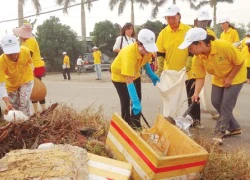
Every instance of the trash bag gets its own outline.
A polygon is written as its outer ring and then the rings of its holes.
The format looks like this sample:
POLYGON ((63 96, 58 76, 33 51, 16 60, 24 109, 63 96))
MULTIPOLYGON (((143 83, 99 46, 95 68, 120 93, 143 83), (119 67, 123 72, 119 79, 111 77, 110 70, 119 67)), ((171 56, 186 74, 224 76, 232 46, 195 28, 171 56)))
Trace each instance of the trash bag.
POLYGON ((185 82, 187 78, 186 72, 184 69, 180 71, 170 70, 164 70, 161 75, 160 80, 160 81, 157 85, 159 91, 163 102, 163 114, 165 117, 169 116, 174 117, 181 116, 185 111, 188 108, 187 95, 185 82))

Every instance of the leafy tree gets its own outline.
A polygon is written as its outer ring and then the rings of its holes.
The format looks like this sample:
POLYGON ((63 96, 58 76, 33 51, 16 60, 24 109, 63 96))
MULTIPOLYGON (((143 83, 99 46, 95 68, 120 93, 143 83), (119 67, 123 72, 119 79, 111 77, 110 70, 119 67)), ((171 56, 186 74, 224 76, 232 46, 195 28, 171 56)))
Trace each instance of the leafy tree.
POLYGON ((116 24, 114 24, 111 22, 107 20, 103 21, 102 21, 95 24, 94 30, 92 33, 94 45, 98 47, 101 51, 109 56, 114 56, 113 50, 113 46, 115 42, 116 38, 119 34, 121 28, 120 25, 116 24))
POLYGON ((141 29, 145 28, 149 29, 155 33, 156 37, 157 38, 164 25, 163 24, 162 22, 158 21, 159 20, 152 22, 154 21, 149 21, 148 19, 148 21, 140 26, 138 26, 137 25, 136 30, 138 33, 141 29))
POLYGON ((41 25, 38 26, 36 34, 39 45, 40 46, 41 54, 44 58, 46 61, 46 66, 48 70, 52 70, 53 71, 57 70, 61 70, 62 66, 62 61, 63 59, 62 52, 66 51, 71 60, 71 67, 73 67, 78 56, 83 54, 82 48, 83 48, 81 44, 77 39, 77 34, 71 30, 72 29, 68 26, 61 24, 59 18, 52 16, 41 25))
MULTIPOLYGON (((81 30, 82 40, 85 45, 86 39, 86 20, 85 11, 85 7, 84 5, 86 4, 89 11, 90 11, 90 10, 92 6, 91 0, 81 0, 81 30)), ((64 7, 63 13, 64 11, 64 13, 68 13, 68 6, 72 3, 76 1, 74 0, 56 0, 56 3, 59 5, 63 5, 64 7)))
MULTIPOLYGON (((23 16, 24 18, 23 14, 23 10, 25 3, 27 0, 18 0, 18 25, 19 27, 23 25, 23 16)), ((31 1, 34 6, 36 10, 37 15, 39 15, 39 14, 41 10, 41 6, 39 2, 39 0, 31 0, 31 1)))
POLYGON ((135 24, 134 11, 134 5, 135 3, 139 3, 141 9, 142 7, 142 10, 144 5, 148 5, 149 4, 149 0, 110 0, 109 3, 110 10, 113 11, 115 6, 118 5, 118 15, 121 15, 124 11, 124 9, 129 1, 131 4, 131 23, 134 24, 135 24))

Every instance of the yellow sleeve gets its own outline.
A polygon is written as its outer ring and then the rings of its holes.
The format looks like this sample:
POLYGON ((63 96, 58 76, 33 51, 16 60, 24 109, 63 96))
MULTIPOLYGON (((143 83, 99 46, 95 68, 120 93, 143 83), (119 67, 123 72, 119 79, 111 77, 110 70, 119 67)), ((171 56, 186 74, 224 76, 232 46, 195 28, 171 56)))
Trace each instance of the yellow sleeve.
POLYGON ((204 78, 206 74, 206 72, 204 68, 204 66, 197 56, 194 56, 192 59, 192 65, 191 70, 192 68, 192 74, 193 78, 197 79, 202 78, 204 78))
POLYGON ((158 50, 158 52, 165 53, 165 49, 163 45, 163 33, 164 29, 159 33, 156 43, 158 50))

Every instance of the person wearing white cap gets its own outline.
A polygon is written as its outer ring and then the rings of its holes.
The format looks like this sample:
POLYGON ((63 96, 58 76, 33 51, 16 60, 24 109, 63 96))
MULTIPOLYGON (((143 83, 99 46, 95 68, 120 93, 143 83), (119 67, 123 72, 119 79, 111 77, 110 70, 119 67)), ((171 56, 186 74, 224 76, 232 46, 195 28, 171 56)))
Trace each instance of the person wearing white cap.
MULTIPOLYGON (((23 46, 25 46, 30 50, 33 63, 34 67, 34 76, 37 78, 41 80, 45 73, 45 64, 41 57, 40 50, 38 43, 32 34, 32 28, 31 24, 27 23, 24 23, 21 27, 13 29, 13 33, 18 36, 21 41, 23 46)), ((33 106, 35 115, 36 114, 39 113, 38 106, 38 102, 36 101, 32 101, 33 106)), ((45 109, 45 104, 46 102, 44 98, 43 100, 39 101, 40 104, 43 112, 45 109)))
POLYGON ((30 103, 31 104, 30 96, 34 85, 34 79, 32 66, 32 60, 29 49, 24 46, 20 47, 19 42, 15 35, 5 35, 1 41, 1 45, 4 53, 0 57, 0 98, 4 100, 8 111, 14 109, 22 111, 27 117, 31 115, 30 103))
POLYGON ((202 28, 206 30, 208 34, 216 38, 216 33, 215 35, 214 31, 209 28, 210 25, 212 20, 207 9, 202 9, 198 12, 197 25, 195 26, 202 28))
POLYGON ((250 32, 246 32, 246 35, 245 36, 240 43, 241 44, 237 47, 240 51, 241 50, 246 46, 246 40, 249 39, 250 39, 250 32))
POLYGON ((101 50, 100 52, 96 46, 95 46, 91 49, 93 49, 93 53, 91 54, 93 54, 94 62, 95 69, 97 74, 97 79, 95 80, 100 80, 102 79, 101 68, 101 64, 102 60, 101 59, 102 55, 101 50))
POLYGON ((242 50, 242 52, 241 50, 243 56, 245 60, 245 64, 247 69, 247 81, 245 82, 250 83, 250 38, 249 38, 245 40, 245 46, 242 50))
POLYGON ((67 52, 63 52, 62 55, 64 56, 63 61, 63 66, 62 64, 63 70, 63 74, 64 80, 71 80, 70 71, 70 59, 68 55, 67 56, 67 52))
POLYGON ((229 18, 225 17, 223 18, 221 18, 219 22, 221 26, 223 31, 220 36, 220 39, 228 42, 233 44, 234 43, 238 42, 240 41, 238 33, 235 28, 235 27, 230 24, 230 22, 229 18))
POLYGON ((142 29, 138 34, 138 41, 121 49, 118 55, 114 60, 111 66, 111 79, 116 89, 120 99, 121 109, 121 116, 131 127, 136 128, 141 128, 140 120, 141 110, 142 110, 141 103, 141 80, 140 75, 141 77, 140 71, 143 66, 145 70, 155 86, 159 79, 156 74, 154 74, 149 64, 152 58, 154 52, 157 52, 157 47, 155 43, 155 34, 150 30, 146 29, 142 29), (130 98, 132 102, 132 112, 130 112, 130 98))
POLYGON ((192 66, 192 73, 196 79, 195 86, 195 91, 192 97, 192 101, 198 102, 200 92, 203 86, 206 72, 213 75, 211 100, 213 105, 218 112, 220 116, 216 124, 215 131, 216 138, 213 139, 217 142, 222 143, 222 138, 229 136, 241 134, 241 129, 239 124, 233 115, 233 111, 239 94, 246 79, 246 68, 244 63, 244 59, 239 50, 231 44, 222 42, 221 40, 216 40, 203 29, 201 28, 191 28, 187 33, 185 37, 184 42, 178 47, 181 49, 188 49, 188 51, 195 55, 193 59, 192 66))

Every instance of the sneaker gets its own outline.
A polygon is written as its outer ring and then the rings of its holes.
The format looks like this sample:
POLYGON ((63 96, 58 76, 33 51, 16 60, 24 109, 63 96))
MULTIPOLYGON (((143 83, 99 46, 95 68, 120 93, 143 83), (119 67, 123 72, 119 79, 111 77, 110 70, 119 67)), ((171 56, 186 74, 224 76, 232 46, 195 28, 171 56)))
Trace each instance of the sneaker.
POLYGON ((212 114, 212 119, 217 120, 219 119, 219 114, 214 114, 213 116, 212 114))
POLYGON ((238 129, 226 132, 226 135, 225 133, 224 137, 228 137, 236 135, 240 135, 241 133, 241 129, 240 128, 238 129))
POLYGON ((203 130, 205 128, 202 124, 198 123, 200 124, 197 124, 193 127, 201 130, 203 130))

